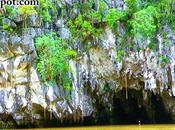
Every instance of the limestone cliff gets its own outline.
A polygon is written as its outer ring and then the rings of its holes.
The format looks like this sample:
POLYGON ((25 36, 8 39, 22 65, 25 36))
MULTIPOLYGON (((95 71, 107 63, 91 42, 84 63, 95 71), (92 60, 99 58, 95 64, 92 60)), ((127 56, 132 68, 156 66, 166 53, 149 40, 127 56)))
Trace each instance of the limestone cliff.
MULTIPOLYGON (((126 57, 120 62, 115 59, 116 51, 120 38, 126 34, 126 28, 120 21, 117 28, 120 36, 116 36, 112 30, 107 26, 105 26, 102 34, 95 40, 91 43, 92 47, 86 50, 75 42, 75 47, 78 51, 78 56, 75 60, 70 60, 69 64, 73 72, 70 77, 72 81, 73 87, 70 99, 65 96, 69 93, 55 82, 50 82, 46 83, 42 81, 39 74, 36 69, 37 59, 37 54, 34 43, 34 38, 41 35, 46 32, 52 30, 56 31, 59 36, 64 39, 70 39, 70 34, 69 29, 65 23, 70 16, 75 17, 77 9, 72 7, 74 0, 61 0, 57 6, 58 11, 64 4, 67 7, 65 12, 68 17, 54 16, 56 17, 52 23, 41 23, 37 15, 32 15, 27 18, 27 27, 22 27, 23 18, 17 15, 13 20, 7 18, 3 18, 2 21, 6 23, 11 27, 17 27, 16 31, 12 33, 2 29, 0 32, 0 112, 2 121, 7 120, 12 121, 14 125, 35 124, 36 126, 43 125, 44 127, 44 120, 50 120, 54 119, 59 121, 58 126, 64 122, 68 121, 71 125, 75 122, 81 123, 89 118, 92 120, 92 124, 96 124, 101 118, 110 117, 116 109, 116 99, 120 99, 125 103, 132 98, 137 101, 138 108, 144 107, 149 119, 154 123, 156 118, 155 116, 156 111, 152 97, 157 96, 157 100, 161 100, 162 105, 173 120, 175 120, 175 107, 174 103, 175 87, 175 36, 172 30, 166 25, 162 28, 167 34, 167 39, 171 44, 171 46, 163 46, 164 39, 161 32, 158 32, 156 37, 158 49, 156 52, 149 49, 142 50, 138 52, 130 50, 128 57, 126 57), (170 59, 170 63, 162 66, 156 56, 161 53, 165 53, 170 59)), ((105 0, 109 8, 118 8, 120 11, 126 9, 127 7, 123 0, 105 0)), ((137 41, 137 39, 132 39, 138 46, 143 47, 149 42, 150 39, 137 41)), ((127 38, 126 42, 130 42, 132 40, 127 38)), ((107 123, 114 122, 109 119, 107 123)), ((128 108, 121 108, 127 111, 128 108)), ((128 106, 132 109, 134 106, 128 106)))

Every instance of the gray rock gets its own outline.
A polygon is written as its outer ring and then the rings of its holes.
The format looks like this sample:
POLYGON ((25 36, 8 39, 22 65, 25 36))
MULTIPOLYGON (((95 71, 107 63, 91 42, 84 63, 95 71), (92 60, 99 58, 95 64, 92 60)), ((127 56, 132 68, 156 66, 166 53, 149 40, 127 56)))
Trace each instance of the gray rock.
POLYGON ((62 19, 60 19, 55 22, 57 23, 55 23, 58 28, 63 28, 64 26, 64 20, 62 19))
POLYGON ((27 26, 30 27, 40 27, 41 25, 40 19, 38 15, 36 14, 34 14, 30 16, 28 20, 27 26))
POLYGON ((8 26, 8 27, 12 28, 16 27, 16 24, 9 19, 7 18, 3 18, 2 23, 3 21, 3 24, 8 26))
POLYGON ((70 37, 70 33, 68 29, 66 28, 62 28, 60 29, 59 29, 58 33, 62 39, 69 39, 70 37))

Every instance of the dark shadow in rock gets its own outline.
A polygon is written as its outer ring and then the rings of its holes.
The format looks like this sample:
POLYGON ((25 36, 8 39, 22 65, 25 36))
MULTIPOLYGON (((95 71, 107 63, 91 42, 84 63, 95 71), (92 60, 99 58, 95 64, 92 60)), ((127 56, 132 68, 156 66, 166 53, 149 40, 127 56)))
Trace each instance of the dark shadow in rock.
POLYGON ((141 125, 142 124, 149 124, 153 123, 155 124, 172 123, 172 120, 169 114, 165 109, 161 96, 153 93, 154 92, 148 91, 147 92, 149 96, 148 97, 149 104, 144 104, 142 92, 142 90, 138 91, 131 89, 128 90, 128 98, 127 100, 125 96, 126 92, 124 89, 115 94, 115 95, 113 99, 113 111, 112 124, 138 124, 140 120, 141 125))
POLYGON ((1 114, 0 115, 0 128, 17 128, 17 126, 18 126, 16 121, 14 120, 12 115, 5 113, 1 114))
POLYGON ((155 119, 156 123, 161 124, 168 124, 173 123, 173 121, 170 115, 166 110, 164 106, 164 104, 162 98, 163 97, 160 97, 160 95, 155 94, 157 95, 152 94, 151 100, 154 105, 155 111, 155 119))

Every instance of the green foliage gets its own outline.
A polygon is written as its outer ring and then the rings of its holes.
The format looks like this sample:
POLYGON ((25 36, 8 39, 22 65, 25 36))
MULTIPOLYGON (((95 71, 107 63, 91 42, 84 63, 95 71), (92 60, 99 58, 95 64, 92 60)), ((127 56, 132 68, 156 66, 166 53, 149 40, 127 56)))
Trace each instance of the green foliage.
POLYGON ((165 23, 172 27, 172 29, 174 29, 175 31, 175 16, 174 9, 175 1, 173 0, 160 0, 160 1, 157 5, 158 8, 160 12, 159 13, 161 18, 160 21, 161 23, 165 24, 165 23))
POLYGON ((92 12, 89 14, 90 18, 94 21, 92 22, 98 23, 102 21, 103 16, 99 13, 95 11, 93 12, 92 12))
POLYGON ((35 11, 35 6, 29 5, 22 5, 24 6, 19 6, 17 10, 17 11, 24 19, 24 27, 26 27, 27 26, 26 21, 27 17, 28 17, 33 14, 37 14, 36 9, 35 11))
POLYGON ((66 43, 65 45, 62 40, 58 37, 57 37, 55 33, 49 33, 51 34, 43 35, 40 37, 36 38, 35 46, 36 46, 38 54, 38 60, 37 69, 41 76, 44 80, 53 80, 57 77, 55 76, 59 76, 60 83, 66 88, 70 88, 70 81, 68 77, 67 78, 67 74, 70 70, 70 68, 67 62, 67 60, 76 56, 76 52, 66 47, 66 43))
POLYGON ((50 11, 55 11, 56 9, 55 5, 51 2, 53 1, 47 0, 40 0, 40 5, 37 11, 41 19, 45 22, 51 22, 52 18, 49 12, 50 11))
POLYGON ((138 0, 125 0, 126 3, 128 7, 130 12, 136 12, 134 11, 138 10, 139 6, 139 4, 138 0))
POLYGON ((170 62, 169 57, 168 59, 165 55, 161 55, 159 58, 159 62, 160 62, 162 66, 170 62))
POLYGON ((100 13, 104 13, 104 12, 107 8, 107 4, 103 1, 105 0, 99 0, 99 6, 98 10, 100 13))
MULTIPOLYGON (((113 30, 117 37, 119 42, 117 46, 117 50, 116 59, 121 61, 123 57, 127 55, 127 49, 131 49, 136 51, 137 49, 141 49, 134 43, 132 39, 136 38, 146 39, 150 39, 150 42, 147 47, 152 50, 156 51, 157 48, 155 40, 154 42, 156 32, 161 32, 162 25, 168 24, 171 28, 171 29, 175 31, 175 16, 174 9, 175 1, 173 0, 134 0, 124 0, 124 1, 128 7, 126 10, 120 10, 108 7, 104 0, 82 0, 79 2, 75 2, 72 7, 78 9, 78 14, 70 16, 67 23, 70 30, 71 34, 73 40, 78 40, 83 43, 87 42, 92 41, 102 33, 105 26, 109 26, 113 30), (126 30, 125 35, 120 37, 116 31, 118 21, 123 24, 126 30)), ((48 34, 36 39, 36 45, 38 52, 39 56, 39 60, 38 67, 42 77, 47 76, 44 78, 54 79, 57 74, 60 73, 61 77, 66 77, 66 73, 62 72, 69 72, 69 67, 66 60, 69 58, 74 58, 76 55, 76 53, 66 47, 65 43, 63 44, 60 39, 53 34, 48 34), (57 68, 53 70, 48 67, 51 65, 51 68, 55 67, 57 68), (52 55, 49 50, 54 51, 52 55)), ((40 0, 40 4, 38 7, 32 6, 20 6, 16 8, 12 6, 5 6, 5 13, 0 14, 0 18, 1 22, 4 17, 11 19, 16 15, 14 14, 19 13, 22 17, 23 15, 25 22, 27 17, 35 13, 37 13, 43 22, 52 22, 57 15, 57 11, 56 4, 58 0, 40 0)), ((10 32, 14 31, 5 23, 0 23, 2 29, 10 32)), ((163 45, 170 48, 171 44, 169 41, 165 41, 163 45)), ((159 60, 163 63, 167 62, 166 61, 164 56, 160 56, 159 60)), ((66 6, 61 7, 62 11, 61 14, 65 16, 63 10, 66 6)), ((68 84, 66 88, 71 88, 68 84)), ((87 44, 88 48, 90 46, 90 44, 87 44)), ((65 78, 64 82, 66 82, 67 79, 65 78)))
POLYGON ((91 10, 91 12, 89 14, 90 18, 93 22, 98 23, 102 22, 105 15, 105 10, 107 10, 107 6, 105 2, 103 0, 99 0, 99 4, 97 8, 97 10, 91 10))
POLYGON ((23 16, 24 16, 25 19, 28 15, 29 16, 33 14, 36 14, 37 13, 35 9, 35 6, 29 5, 22 5, 24 6, 19 6, 17 11, 18 11, 19 14, 23 16))
POLYGON ((79 9, 81 14, 89 14, 92 10, 93 5, 95 4, 94 1, 95 0, 88 0, 84 1, 78 2, 75 4, 75 7, 79 9))
POLYGON ((133 29, 134 30, 132 30, 134 34, 138 37, 152 37, 156 31, 156 26, 154 17, 155 18, 157 16, 157 12, 156 8, 152 6, 148 6, 147 8, 139 11, 134 14, 134 18, 131 22, 133 29))
POLYGON ((116 24, 117 21, 121 19, 121 18, 125 16, 125 13, 116 9, 110 9, 109 8, 108 13, 105 18, 106 21, 109 27, 114 28, 116 24))
POLYGON ((10 17, 14 16, 17 12, 17 10, 12 6, 5 6, 5 9, 8 17, 10 17))
POLYGON ((129 49, 133 49, 134 47, 135 46, 131 43, 128 43, 128 47, 129 49))
POLYGON ((92 34, 92 35, 96 35, 95 29, 93 28, 91 23, 85 20, 86 21, 83 21, 80 26, 80 27, 82 31, 83 36, 85 37, 92 34))
POLYGON ((147 47, 151 50, 156 50, 157 48, 156 43, 150 42, 152 43, 149 43, 147 47))
POLYGON ((2 23, 3 15, 0 13, 0 26, 2 23))
POLYGON ((51 16, 48 11, 49 10, 44 10, 40 13, 40 17, 41 17, 43 21, 47 22, 51 22, 51 16))
MULTIPOLYGON (((173 0, 161 0, 157 1, 147 0, 124 0, 128 7, 128 9, 124 10, 118 10, 113 8, 108 10, 106 3, 102 0, 98 3, 93 0, 88 0, 85 2, 83 2, 77 6, 80 10, 80 14, 76 18, 69 21, 69 25, 71 30, 71 33, 74 39, 89 39, 90 42, 92 38, 98 37, 101 33, 103 28, 100 26, 96 27, 102 22, 106 22, 109 27, 114 31, 118 38, 119 39, 123 37, 118 37, 118 32, 116 32, 117 22, 121 22, 126 28, 125 36, 123 36, 124 40, 118 40, 119 42, 117 48, 116 59, 120 61, 124 58, 123 57, 127 55, 127 49, 131 49, 135 51, 139 51, 141 49, 138 45, 134 44, 133 40, 128 43, 126 42, 128 38, 132 39, 136 38, 141 40, 144 39, 148 39, 151 41, 147 47, 152 50, 156 51, 157 47, 155 38, 158 31, 161 30, 162 25, 166 24, 170 25, 172 29, 175 29, 175 13, 173 12, 173 8, 175 1, 173 0)), ((170 46, 169 42, 165 42, 165 46, 170 46)), ((164 61, 166 60, 161 60, 164 61)))
POLYGON ((101 33, 101 29, 95 28, 91 22, 87 19, 86 21, 86 18, 82 15, 80 13, 74 21, 70 20, 68 24, 69 24, 71 33, 73 38, 76 39, 86 39, 96 37, 101 33))
POLYGON ((103 20, 105 16, 105 10, 107 10, 107 6, 104 0, 99 0, 98 3, 95 3, 94 0, 88 0, 85 2, 83 1, 82 3, 76 4, 76 7, 80 9, 80 12, 75 19, 73 19, 69 20, 68 24, 70 28, 72 38, 74 39, 78 39, 82 41, 90 41, 97 37, 101 34, 103 28, 100 27, 100 23, 104 21, 103 20), (96 4, 96 9, 95 7, 96 4))
POLYGON ((104 92, 109 92, 110 88, 110 86, 107 82, 103 87, 103 92, 106 93, 104 92))
POLYGON ((172 46, 172 42, 168 41, 170 40, 165 38, 163 43, 165 47, 171 47, 172 46))
POLYGON ((66 53, 67 57, 72 58, 70 59, 74 59, 77 55, 77 54, 74 50, 68 49, 66 49, 66 53))
POLYGON ((10 20, 10 19, 14 18, 13 17, 17 12, 17 10, 12 6, 5 6, 4 11, 5 9, 5 13, 0 13, 0 26, 2 26, 2 29, 7 31, 11 33, 12 32, 14 31, 14 28, 10 27, 10 23, 11 25, 10 20), (9 23, 7 23, 4 21, 6 17, 7 19, 5 20, 9 19, 9 23))
POLYGON ((7 30, 9 32, 13 32, 13 30, 8 24, 4 23, 3 22, 3 26, 2 26, 4 30, 7 30))
POLYGON ((125 51, 122 49, 116 51, 116 56, 115 57, 117 61, 122 61, 122 59, 123 59, 125 55, 125 51))

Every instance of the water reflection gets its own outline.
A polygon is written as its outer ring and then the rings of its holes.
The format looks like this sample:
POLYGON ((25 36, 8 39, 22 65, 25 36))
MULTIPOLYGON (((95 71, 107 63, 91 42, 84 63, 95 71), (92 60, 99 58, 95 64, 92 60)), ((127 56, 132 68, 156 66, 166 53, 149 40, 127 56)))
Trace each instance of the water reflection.
POLYGON ((141 126, 137 125, 130 125, 126 126, 104 126, 88 127, 74 127, 70 128, 72 127, 66 128, 47 128, 41 129, 43 128, 37 129, 27 129, 30 130, 175 130, 175 125, 139 125, 141 126))

